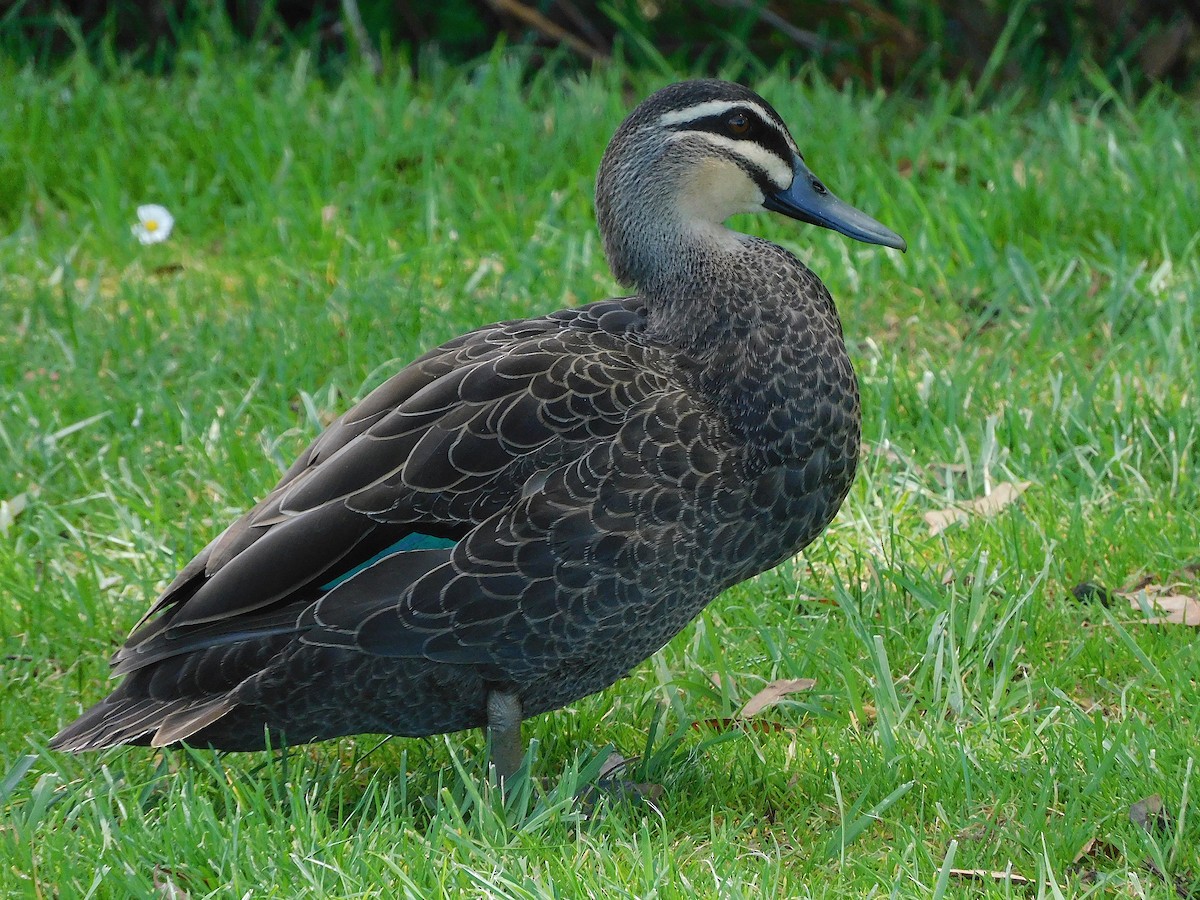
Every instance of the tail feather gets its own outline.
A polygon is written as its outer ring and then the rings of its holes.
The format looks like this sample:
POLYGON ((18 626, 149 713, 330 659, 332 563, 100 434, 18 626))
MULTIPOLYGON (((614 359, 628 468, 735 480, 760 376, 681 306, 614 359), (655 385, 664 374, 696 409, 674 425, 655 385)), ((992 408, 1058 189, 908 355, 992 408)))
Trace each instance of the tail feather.
POLYGON ((150 743, 152 747, 162 747, 186 739, 226 715, 236 705, 226 696, 220 696, 205 703, 189 706, 171 713, 162 719, 150 743))
POLYGON ((181 698, 162 700, 152 698, 111 696, 92 707, 51 739, 49 748, 71 752, 97 750, 125 744, 161 746, 185 739, 230 711, 236 704, 226 696, 215 698, 181 698))

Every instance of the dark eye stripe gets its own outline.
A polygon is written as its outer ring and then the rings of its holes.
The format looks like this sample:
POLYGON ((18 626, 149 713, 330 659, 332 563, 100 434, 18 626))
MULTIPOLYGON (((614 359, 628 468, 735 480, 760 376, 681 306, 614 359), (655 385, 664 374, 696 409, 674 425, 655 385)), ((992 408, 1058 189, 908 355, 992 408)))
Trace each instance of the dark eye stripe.
POLYGON ((774 123, 765 121, 751 109, 736 107, 716 115, 702 117, 668 126, 675 131, 702 131, 728 138, 756 143, 786 162, 791 159, 792 151, 785 136, 774 123), (747 134, 738 136, 730 131, 727 120, 736 113, 745 116, 750 124, 747 134))

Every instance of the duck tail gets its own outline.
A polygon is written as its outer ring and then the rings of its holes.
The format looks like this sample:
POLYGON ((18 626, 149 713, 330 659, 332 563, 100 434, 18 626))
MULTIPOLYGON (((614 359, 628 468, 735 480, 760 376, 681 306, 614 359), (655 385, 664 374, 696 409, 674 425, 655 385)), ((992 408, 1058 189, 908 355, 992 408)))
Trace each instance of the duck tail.
POLYGON ((70 752, 97 750, 125 744, 161 747, 184 740, 227 714, 237 704, 225 694, 217 697, 162 700, 145 697, 122 696, 118 693, 100 701, 52 738, 49 745, 51 749, 70 752))

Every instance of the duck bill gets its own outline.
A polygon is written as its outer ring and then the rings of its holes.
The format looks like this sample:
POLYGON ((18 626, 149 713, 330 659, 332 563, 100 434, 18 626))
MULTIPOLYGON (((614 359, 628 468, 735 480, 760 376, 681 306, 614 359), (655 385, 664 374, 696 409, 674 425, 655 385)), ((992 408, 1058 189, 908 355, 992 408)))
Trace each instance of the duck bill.
POLYGON ((859 241, 881 245, 905 251, 907 246, 903 238, 879 222, 833 195, 797 155, 793 159, 793 182, 787 189, 766 197, 762 205, 767 209, 807 223, 834 230, 859 241))

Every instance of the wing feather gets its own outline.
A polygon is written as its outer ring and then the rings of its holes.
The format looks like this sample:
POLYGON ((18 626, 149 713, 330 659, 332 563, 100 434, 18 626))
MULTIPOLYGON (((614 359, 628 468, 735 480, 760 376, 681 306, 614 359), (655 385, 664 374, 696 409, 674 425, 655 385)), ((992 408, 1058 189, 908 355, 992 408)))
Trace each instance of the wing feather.
MULTIPOLYGON (((198 555, 158 600, 115 660, 119 672, 131 672, 187 653, 202 654, 257 637, 269 644, 285 636, 290 616, 295 634, 312 632, 312 643, 363 642, 364 623, 401 595, 441 598, 417 617, 430 626, 414 630, 420 641, 393 641, 387 651, 424 653, 421 645, 442 625, 470 625, 471 640, 512 617, 522 578, 543 584, 533 593, 552 591, 556 560, 529 550, 537 535, 492 534, 495 540, 512 539, 509 551, 498 545, 486 550, 508 558, 489 563, 485 553, 477 558, 485 584, 468 578, 443 558, 449 551, 406 551, 356 570, 389 545, 413 532, 457 539, 474 533, 477 546, 495 518, 536 514, 542 493, 527 486, 545 483, 545 473, 570 465, 618 433, 631 407, 671 387, 667 374, 645 378, 646 354, 656 352, 629 338, 644 320, 635 303, 608 300, 576 311, 482 329, 447 343, 391 378, 318 437, 271 493, 198 555), (461 600, 463 612, 455 618, 450 610, 461 600)), ((561 511, 536 527, 544 533, 561 511)))
POLYGON ((331 642, 377 655, 428 658, 434 661, 489 666, 515 679, 560 667, 565 652, 586 659, 597 647, 628 633, 631 617, 646 616, 671 590, 655 573, 680 572, 702 565, 700 545, 681 539, 681 519, 695 519, 701 506, 719 535, 723 519, 734 521, 745 513, 743 504, 725 501, 681 473, 699 443, 705 459, 732 476, 740 462, 729 441, 694 417, 689 393, 658 392, 632 409, 618 434, 550 472, 536 489, 477 525, 460 540, 441 565, 413 581, 399 597, 367 599, 352 609, 340 605, 335 592, 315 603, 314 630, 302 638, 309 643, 331 642))

